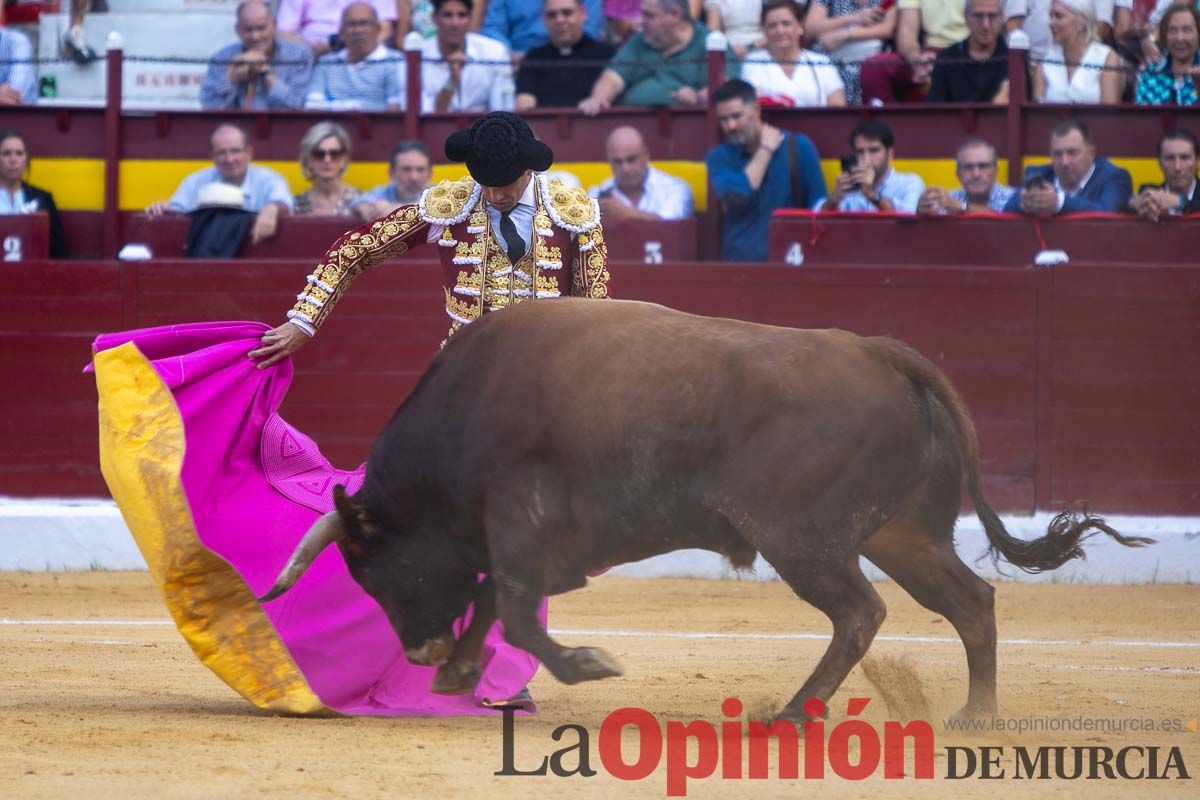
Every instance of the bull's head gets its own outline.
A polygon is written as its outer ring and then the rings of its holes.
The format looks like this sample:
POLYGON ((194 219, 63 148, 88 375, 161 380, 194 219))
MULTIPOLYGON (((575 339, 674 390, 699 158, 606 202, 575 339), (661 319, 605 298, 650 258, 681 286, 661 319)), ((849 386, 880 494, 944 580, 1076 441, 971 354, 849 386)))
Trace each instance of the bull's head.
POLYGON ((368 509, 346 494, 343 485, 334 487, 335 510, 317 520, 300 542, 272 589, 259 600, 266 604, 291 588, 326 547, 336 541, 352 577, 381 606, 398 635, 409 662, 429 666, 445 662, 454 647, 453 622, 463 615, 478 591, 477 574, 455 548, 452 538, 442 532, 419 530, 392 530, 378 520, 368 509))

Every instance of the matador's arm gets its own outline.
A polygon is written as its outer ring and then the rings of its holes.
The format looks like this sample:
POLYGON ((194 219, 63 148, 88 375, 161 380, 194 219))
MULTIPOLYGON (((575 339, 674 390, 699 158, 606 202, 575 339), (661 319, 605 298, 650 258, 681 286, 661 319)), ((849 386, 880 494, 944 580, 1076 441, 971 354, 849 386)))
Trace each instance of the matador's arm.
POLYGON ((308 278, 306 287, 297 297, 297 303, 287 315, 289 321, 311 336, 319 328, 354 279, 365 269, 427 243, 427 237, 430 224, 421 217, 419 208, 416 204, 402 206, 385 216, 351 230, 336 241, 308 278))

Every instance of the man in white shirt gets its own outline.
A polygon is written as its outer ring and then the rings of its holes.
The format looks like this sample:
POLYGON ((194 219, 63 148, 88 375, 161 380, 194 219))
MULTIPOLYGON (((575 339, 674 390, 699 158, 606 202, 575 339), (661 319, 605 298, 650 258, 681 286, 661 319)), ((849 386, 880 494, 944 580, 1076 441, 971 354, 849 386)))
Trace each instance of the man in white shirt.
POLYGON ((1052 41, 1049 25, 1049 15, 1051 0, 1005 0, 1004 8, 1006 33, 1010 33, 1014 30, 1021 29, 1029 36, 1031 57, 1037 59, 1043 58, 1052 41))
POLYGON ((212 183, 223 183, 240 188, 243 194, 243 209, 257 213, 250 235, 252 242, 256 243, 275 235, 279 214, 288 214, 292 208, 293 198, 287 183, 283 177, 269 168, 252 165, 253 150, 244 131, 232 123, 223 123, 214 130, 210 138, 210 143, 213 166, 191 174, 185 179, 169 200, 151 203, 145 210, 148 215, 154 217, 169 213, 190 213, 198 208, 201 190, 212 183))
POLYGON ((693 199, 691 189, 684 180, 665 173, 650 165, 648 149, 640 133, 632 127, 622 126, 612 132, 606 141, 606 157, 612 169, 613 177, 588 192, 591 196, 597 198, 602 217, 609 220, 633 219, 644 220, 677 220, 689 217, 693 214, 693 199))
POLYGON ((513 110, 515 91, 510 51, 503 43, 469 31, 473 0, 434 0, 435 36, 425 41, 422 50, 422 112, 513 110))

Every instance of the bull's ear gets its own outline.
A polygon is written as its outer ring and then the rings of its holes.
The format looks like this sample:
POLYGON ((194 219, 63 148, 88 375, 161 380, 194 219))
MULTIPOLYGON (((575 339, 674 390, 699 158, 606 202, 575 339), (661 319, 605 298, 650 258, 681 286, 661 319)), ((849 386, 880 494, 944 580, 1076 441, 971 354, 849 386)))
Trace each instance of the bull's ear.
POLYGON ((356 538, 361 540, 370 539, 378 533, 378 526, 368 510, 346 493, 344 485, 336 484, 333 490, 335 508, 342 520, 346 531, 350 538, 356 538))

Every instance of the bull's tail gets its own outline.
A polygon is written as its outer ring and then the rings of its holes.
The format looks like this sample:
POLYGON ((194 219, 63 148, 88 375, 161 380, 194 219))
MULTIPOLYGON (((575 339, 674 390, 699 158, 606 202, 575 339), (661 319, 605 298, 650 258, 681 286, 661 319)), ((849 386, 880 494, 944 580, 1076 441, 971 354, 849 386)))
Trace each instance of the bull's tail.
POLYGON ((1002 556, 1010 563, 1027 572, 1034 573, 1056 569, 1072 559, 1085 557, 1081 542, 1100 531, 1124 546, 1139 547, 1154 543, 1153 539, 1123 535, 1107 525, 1103 518, 1087 513, 1077 514, 1066 508, 1052 520, 1045 536, 1032 540, 1018 539, 1009 534, 983 493, 976 431, 965 404, 945 374, 933 363, 908 346, 896 340, 884 337, 876 337, 869 340, 880 355, 917 385, 932 394, 946 410, 951 419, 966 473, 968 489, 978 516, 984 527, 993 559, 1002 556))

